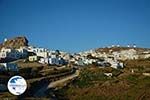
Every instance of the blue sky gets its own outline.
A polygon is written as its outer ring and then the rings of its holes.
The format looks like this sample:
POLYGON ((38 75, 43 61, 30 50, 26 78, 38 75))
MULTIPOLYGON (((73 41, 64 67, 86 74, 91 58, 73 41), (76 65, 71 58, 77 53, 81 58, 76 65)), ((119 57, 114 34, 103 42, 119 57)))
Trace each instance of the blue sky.
POLYGON ((37 46, 48 48, 53 50, 58 49, 65 51, 73 52, 77 52, 94 48, 106 46, 113 44, 127 45, 128 44, 136 44, 141 47, 150 47, 150 0, 0 0, 0 42, 2 42, 4 38, 11 38, 17 36, 26 36, 31 44, 37 46))

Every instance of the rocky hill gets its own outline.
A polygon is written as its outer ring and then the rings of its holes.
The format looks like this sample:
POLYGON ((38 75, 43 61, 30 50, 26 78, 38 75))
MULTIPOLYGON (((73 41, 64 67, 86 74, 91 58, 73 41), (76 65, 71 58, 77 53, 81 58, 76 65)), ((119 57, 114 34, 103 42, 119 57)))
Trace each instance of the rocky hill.
POLYGON ((16 37, 14 38, 6 40, 8 41, 3 41, 5 42, 0 44, 0 49, 3 47, 7 47, 5 48, 9 47, 14 48, 18 48, 22 46, 28 46, 28 41, 26 37, 16 37))

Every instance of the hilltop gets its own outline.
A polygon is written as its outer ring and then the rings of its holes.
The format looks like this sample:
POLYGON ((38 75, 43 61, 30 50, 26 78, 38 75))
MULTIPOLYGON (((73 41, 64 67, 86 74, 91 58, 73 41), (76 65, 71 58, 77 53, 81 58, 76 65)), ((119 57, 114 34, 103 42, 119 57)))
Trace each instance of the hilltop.
POLYGON ((111 48, 106 47, 104 48, 98 48, 94 50, 97 52, 102 52, 109 53, 110 51, 113 52, 119 52, 123 50, 135 49, 136 51, 141 52, 148 50, 150 49, 146 48, 142 48, 136 47, 137 48, 131 47, 109 47, 111 48))
POLYGON ((28 41, 26 37, 23 36, 17 37, 10 39, 9 39, 5 41, 3 41, 5 42, 0 44, 0 49, 3 47, 7 48, 8 47, 15 48, 16 49, 23 46, 28 46, 28 41))

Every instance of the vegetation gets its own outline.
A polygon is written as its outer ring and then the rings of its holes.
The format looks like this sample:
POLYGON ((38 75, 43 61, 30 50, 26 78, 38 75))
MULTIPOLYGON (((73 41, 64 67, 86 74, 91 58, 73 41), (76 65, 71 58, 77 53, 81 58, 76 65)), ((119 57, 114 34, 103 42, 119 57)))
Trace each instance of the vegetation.
MULTIPOLYGON (((44 66, 36 62, 28 62, 24 63, 23 60, 20 60, 16 62, 19 66, 19 71, 18 73, 6 72, 1 72, 0 75, 0 84, 7 84, 7 83, 10 78, 11 77, 15 75, 19 75, 24 77, 26 79, 28 86, 27 90, 25 91, 28 91, 23 94, 24 95, 19 96, 15 96, 8 92, 8 90, 4 91, 6 92, 1 92, 0 90, 0 97, 4 98, 8 98, 8 99, 10 98, 14 100, 24 98, 31 98, 35 92, 36 91, 43 86, 46 85, 51 82, 51 81, 60 79, 61 77, 65 77, 65 76, 73 73, 72 68, 68 68, 54 69, 58 66, 50 66, 52 67, 45 65, 44 66)), ((47 98, 43 97, 42 96, 42 100, 47 98)))
MULTIPOLYGON (((125 68, 123 69, 115 69, 108 67, 104 68, 100 68, 93 65, 86 66, 80 69, 80 73, 79 77, 74 80, 70 84, 63 88, 58 90, 53 90, 54 92, 50 91, 53 93, 47 93, 50 94, 55 94, 57 98, 57 99, 66 100, 149 100, 150 96, 150 77, 146 76, 145 77, 142 73, 146 72, 150 72, 150 60, 148 59, 140 59, 138 60, 128 60, 124 62, 125 64, 125 68), (109 76, 104 75, 104 73, 111 73, 114 75, 111 77, 107 77, 109 76), (134 72, 131 71, 134 70, 134 72)), ((19 74, 27 79, 28 87, 28 92, 25 93, 23 97, 31 98, 33 93, 43 86, 43 85, 40 84, 48 84, 51 80, 52 82, 52 77, 48 77, 50 76, 54 76, 59 74, 62 77, 71 72, 71 68, 65 68, 60 70, 52 68, 50 68, 47 66, 42 66, 36 62, 31 63, 29 62, 22 64, 22 62, 17 62, 20 66, 20 70, 19 74)), ((9 92, 5 91, 7 92, 0 93, 0 97, 3 98, 7 97, 17 99, 21 98, 22 97, 12 96, 9 92)), ((0 80, 0 81, 5 83, 8 81, 9 77, 6 78, 6 80, 0 80)), ((6 77, 2 73, 0 77, 6 77)), ((59 80, 60 76, 57 77, 59 80)))
POLYGON ((86 68, 84 69, 82 69, 82 73, 80 75, 78 79, 77 77, 77 79, 73 81, 73 85, 75 85, 77 87, 82 88, 94 85, 96 82, 100 83, 100 81, 105 81, 111 79, 109 78, 103 74, 104 70, 100 70, 100 69, 95 70, 95 68, 88 68, 90 69, 86 68))
POLYGON ((81 72, 80 77, 75 80, 68 86, 63 88, 63 89, 55 91, 55 93, 58 98, 58 99, 81 100, 149 100, 150 98, 150 77, 146 76, 144 76, 140 73, 147 71, 150 66, 150 63, 148 59, 144 60, 140 59, 141 60, 131 60, 125 61, 126 67, 125 69, 117 70, 109 68, 103 68, 105 69, 94 67, 90 67, 82 69, 81 68, 81 72), (107 77, 101 74, 105 72, 109 72, 113 73, 113 77, 107 77), (140 71, 135 71, 133 74, 130 70, 134 68, 136 68, 140 71))

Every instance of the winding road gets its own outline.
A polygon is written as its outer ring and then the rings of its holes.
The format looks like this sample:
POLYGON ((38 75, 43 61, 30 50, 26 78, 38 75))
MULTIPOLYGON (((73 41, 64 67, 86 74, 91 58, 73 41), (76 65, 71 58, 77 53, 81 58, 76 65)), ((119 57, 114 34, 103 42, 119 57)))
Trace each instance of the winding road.
POLYGON ((54 81, 48 84, 43 84, 42 88, 39 89, 34 95, 34 97, 42 97, 46 95, 45 93, 48 89, 55 88, 59 86, 64 86, 64 84, 68 81, 73 79, 79 76, 79 70, 76 70, 75 73, 74 73, 71 75, 66 76, 66 77, 56 81, 54 81))

